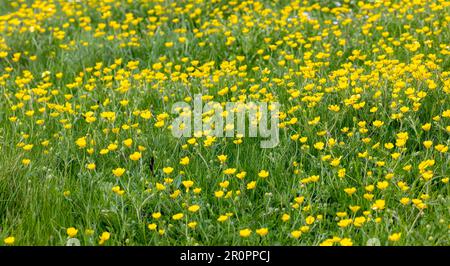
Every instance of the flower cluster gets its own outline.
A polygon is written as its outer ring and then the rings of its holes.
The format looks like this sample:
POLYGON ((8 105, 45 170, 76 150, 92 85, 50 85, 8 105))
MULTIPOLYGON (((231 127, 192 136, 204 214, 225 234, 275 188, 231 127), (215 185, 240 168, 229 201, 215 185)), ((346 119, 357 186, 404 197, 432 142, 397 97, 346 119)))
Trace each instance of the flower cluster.
MULTIPOLYGON (((5 245, 36 244, 62 245, 75 237, 83 245, 285 244, 290 245, 366 245, 375 239, 382 245, 449 244, 450 118, 450 2, 443 0, 328 1, 198 0, 176 1, 154 0, 134 0, 122 1, 20 0, 7 2, 0 15, 0 175, 0 235, 5 245), (175 116, 170 107, 178 101, 192 103, 194 94, 202 94, 202 102, 278 102, 280 144, 272 149, 260 149, 258 138, 249 138, 238 134, 230 138, 219 138, 199 129, 192 137, 174 138, 170 132, 175 116)), ((202 121, 209 121, 215 113, 212 109, 201 113, 202 121)), ((226 130, 233 130, 233 125, 225 125, 226 130)))

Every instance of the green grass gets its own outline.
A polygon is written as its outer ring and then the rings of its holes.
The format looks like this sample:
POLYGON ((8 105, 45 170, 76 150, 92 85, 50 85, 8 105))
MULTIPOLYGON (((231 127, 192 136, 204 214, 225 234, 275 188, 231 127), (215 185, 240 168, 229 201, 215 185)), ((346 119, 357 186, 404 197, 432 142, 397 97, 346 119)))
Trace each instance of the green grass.
POLYGON ((411 1, 361 5, 358 1, 343 1, 339 9, 334 1, 301 1, 299 5, 289 1, 133 1, 25 1, 0 3, 0 52, 7 52, 0 62, 0 240, 13 235, 15 245, 67 245, 67 228, 74 227, 81 245, 98 245, 103 231, 111 234, 105 245, 326 245, 335 236, 335 245, 344 244, 347 237, 355 245, 364 245, 377 238, 381 245, 449 245, 450 216, 449 179, 450 110, 449 32, 450 7, 447 2, 431 1, 415 4, 411 1), (219 138, 210 146, 204 144, 205 137, 197 138, 195 144, 188 144, 188 138, 174 138, 168 127, 176 116, 170 113, 172 105, 198 93, 214 96, 213 101, 224 103, 244 98, 250 101, 278 101, 281 105, 280 145, 272 149, 260 149, 261 138, 243 138, 241 144, 234 143, 235 138, 219 138), (229 167, 248 173, 243 179, 222 173, 229 167), (395 144, 400 131, 409 133, 405 146, 395 144), (155 127, 158 114, 168 113, 163 128, 155 127), (127 170, 123 176, 115 177, 111 171, 119 166, 127 170), (115 112, 115 121, 109 121, 101 117, 102 112, 115 112), (418 166, 425 160, 434 160, 434 164, 421 171, 418 166), (385 208, 379 211, 373 208, 376 200, 385 200, 385 208), (128 155, 140 150, 143 158, 133 162, 128 155), (135 111, 151 110, 152 117, 146 120, 135 111), (100 151, 114 142, 118 148, 102 155, 100 151), (301 180, 316 175, 320 177, 316 182, 302 184, 301 180), (87 137, 87 147, 77 147, 76 140, 87 137), (252 229, 250 237, 240 237, 240 229, 252 229), (188 192, 182 183, 188 179, 195 182, 188 192), (85 120, 89 111, 97 118, 91 124, 85 120), (222 190, 232 196, 217 198, 214 193, 222 190), (262 169, 270 173, 266 180, 257 176, 262 169), (260 237, 255 231, 267 227, 268 234, 260 237), (344 190, 353 186, 357 190, 351 197, 344 190), (178 163, 185 155, 191 159, 188 165, 178 163), (195 214, 187 209, 194 204, 201 207, 195 214), (388 181, 388 188, 378 189, 377 183, 388 181), (112 192, 116 185, 125 191, 123 195, 112 192), (256 189, 246 189, 250 181, 257 181, 256 189), (325 144, 323 151, 313 147, 318 141, 325 144), (140 62, 134 70, 126 66, 132 61, 140 62), (329 111, 329 105, 339 105, 339 112, 329 111), (174 167, 173 173, 164 174, 163 167, 174 167), (385 122, 379 129, 372 125, 375 120, 385 122), (231 213, 227 221, 219 222, 218 217, 231 213), (217 156, 228 155, 226 163, 220 163, 217 156), (172 218, 177 212, 185 214, 179 221, 172 218), (402 233, 397 241, 388 238, 395 233, 402 233), (122 142, 130 138, 134 141, 129 148, 122 142), (97 164, 94 170, 86 169, 88 162, 97 164), (431 170, 433 177, 423 179, 423 174, 431 170), (423 141, 433 141, 431 148, 425 148, 423 141), (347 227, 339 226, 346 219, 352 219, 347 227), (158 192, 157 183, 164 184, 166 189, 158 192), (64 38, 57 39, 59 29, 65 32, 64 38), (22 148, 27 144, 34 144, 29 152, 22 148), (339 169, 345 169, 345 177, 338 177, 339 169), (292 233, 301 230, 303 234, 296 239, 292 233), (158 219, 151 217, 156 211, 163 215, 158 219), (22 53, 19 60, 13 60, 14 53, 22 53), (330 161, 339 158, 340 164, 333 166, 330 161), (147 227, 152 223, 158 224, 155 231, 147 227), (399 203, 403 197, 415 202, 399 203), (180 194, 175 199, 170 195, 178 190, 180 194), (188 226, 189 222, 197 222, 195 229, 188 226), (354 222, 365 217, 362 226, 354 222), (401 181, 410 188, 402 191, 401 181), (296 204, 296 198, 302 196, 304 201, 296 204), (225 94, 218 93, 226 87, 230 90, 225 94), (360 206, 354 213, 349 206, 360 206), (319 123, 310 123, 320 115, 319 123), (427 122, 432 129, 422 129, 427 122), (201 188, 201 193, 194 193, 194 188, 201 188), (231 35, 236 41, 227 44, 231 35), (25 70, 34 76, 27 79, 25 70), (192 16, 197 8, 202 13, 192 16), (286 213, 290 220, 281 220, 286 213), (411 47, 417 41, 421 47, 411 47))

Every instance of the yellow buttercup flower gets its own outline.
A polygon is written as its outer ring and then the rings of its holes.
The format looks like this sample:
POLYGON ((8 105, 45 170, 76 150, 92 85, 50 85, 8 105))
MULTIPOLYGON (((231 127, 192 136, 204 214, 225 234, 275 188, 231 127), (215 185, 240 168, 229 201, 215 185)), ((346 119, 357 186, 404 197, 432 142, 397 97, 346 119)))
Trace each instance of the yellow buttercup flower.
POLYGON ((295 230, 291 232, 291 236, 296 239, 298 239, 302 234, 303 233, 299 230, 295 230))
POLYGON ((390 241, 394 242, 399 241, 401 237, 401 233, 395 233, 391 234, 388 238, 390 241))
POLYGON ((15 242, 15 237, 11 236, 7 237, 4 239, 4 244, 7 245, 13 245, 15 242))
POLYGON ((224 163, 227 159, 228 156, 227 155, 223 155, 224 154, 217 156, 217 157, 221 163, 224 163))
POLYGON ((173 221, 174 220, 179 220, 183 218, 184 216, 184 214, 183 213, 179 213, 172 216, 173 221))
POLYGON ((200 206, 198 205, 192 205, 187 209, 191 212, 197 212, 200 208, 200 206))
POLYGON ((258 229, 255 231, 258 235, 262 237, 267 235, 269 232, 268 228, 262 228, 258 229))
POLYGON ((100 239, 99 244, 102 245, 108 240, 110 239, 110 233, 108 232, 103 232, 100 237, 100 239))
POLYGON ((164 167, 163 170, 164 173, 167 174, 171 174, 172 173, 174 169, 171 167, 164 167))
POLYGON ((116 168, 112 170, 112 173, 115 175, 113 176, 120 177, 124 174, 126 170, 123 168, 116 168))
POLYGON ((247 190, 251 190, 256 188, 256 183, 257 185, 256 181, 252 181, 248 183, 246 187, 247 187, 247 190))
POLYGON ((188 165, 190 161, 189 157, 186 156, 186 157, 181 158, 180 160, 180 164, 183 165, 188 165))
POLYGON ((269 176, 269 172, 265 170, 261 170, 258 174, 259 177, 265 179, 263 178, 267 178, 269 176))
POLYGON ((244 238, 246 238, 250 236, 252 232, 250 229, 247 228, 245 229, 240 230, 239 235, 244 238))
POLYGON ((383 210, 385 207, 385 200, 383 200, 379 199, 381 200, 376 200, 374 204, 372 205, 372 209, 377 210, 383 210))
POLYGON ((67 229, 66 232, 69 237, 72 238, 76 236, 78 232, 78 230, 73 227, 71 227, 67 229))
POLYGON ((135 161, 139 160, 142 156, 140 152, 134 152, 134 153, 129 156, 129 158, 134 161, 135 161))

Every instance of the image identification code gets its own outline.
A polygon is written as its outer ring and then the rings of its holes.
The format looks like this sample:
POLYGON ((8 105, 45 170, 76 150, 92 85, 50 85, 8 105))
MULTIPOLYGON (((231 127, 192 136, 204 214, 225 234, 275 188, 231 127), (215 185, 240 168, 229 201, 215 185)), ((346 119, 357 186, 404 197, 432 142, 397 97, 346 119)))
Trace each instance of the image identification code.
POLYGON ((218 253, 210 252, 197 252, 189 250, 180 253, 180 261, 204 261, 208 263, 212 263, 214 261, 253 261, 270 262, 270 251, 266 250, 226 250, 222 252, 218 253))

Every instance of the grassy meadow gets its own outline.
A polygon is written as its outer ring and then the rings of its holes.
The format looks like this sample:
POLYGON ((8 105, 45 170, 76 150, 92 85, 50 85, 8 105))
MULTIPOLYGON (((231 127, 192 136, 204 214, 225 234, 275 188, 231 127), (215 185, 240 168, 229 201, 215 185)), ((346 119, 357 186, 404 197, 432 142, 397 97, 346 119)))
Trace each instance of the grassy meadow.
MULTIPOLYGON (((347 246, 384 245, 450 245, 450 0, 299 1, 151 0, 0 0, 0 245, 325 245, 347 246), (260 148, 261 137, 253 138, 237 135, 223 139, 197 131, 190 137, 175 138, 171 132, 172 122, 179 115, 171 112, 172 105, 180 101, 191 104, 195 94, 201 94, 204 102, 279 102, 279 145, 269 149, 260 148)), ((214 114, 205 111, 201 117, 207 121, 214 114)))

